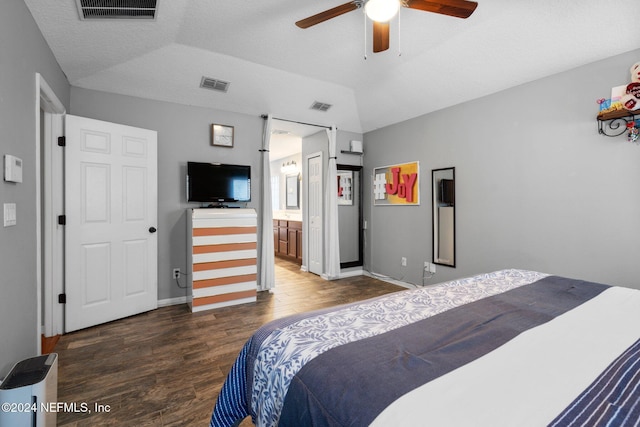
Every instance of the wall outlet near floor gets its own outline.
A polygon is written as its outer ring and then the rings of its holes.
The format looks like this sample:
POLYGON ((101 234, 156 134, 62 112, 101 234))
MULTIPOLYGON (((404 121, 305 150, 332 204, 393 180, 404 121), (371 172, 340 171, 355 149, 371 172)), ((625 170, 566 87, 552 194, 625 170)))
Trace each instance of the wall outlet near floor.
POLYGON ((424 264, 424 271, 426 272, 435 273, 436 271, 436 265, 427 261, 425 261, 424 264))
POLYGON ((175 279, 179 279, 180 275, 180 268, 174 268, 172 271, 174 280, 175 279))
POLYGON ((401 260, 401 265, 403 266, 407 266, 407 259, 406 257, 402 257, 401 260))

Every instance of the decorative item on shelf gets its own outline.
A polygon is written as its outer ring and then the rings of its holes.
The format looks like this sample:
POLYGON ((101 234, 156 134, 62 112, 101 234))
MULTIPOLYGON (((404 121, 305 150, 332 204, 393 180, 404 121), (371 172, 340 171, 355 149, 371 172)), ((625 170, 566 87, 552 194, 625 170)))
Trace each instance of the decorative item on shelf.
POLYGON ((596 101, 599 105, 599 111, 601 112, 606 110, 611 107, 611 99, 609 99, 601 98, 596 101))
POLYGON ((212 145, 232 148, 234 144, 234 127, 232 126, 216 124, 211 124, 212 140, 212 145))
POLYGON ((363 153, 363 145, 362 141, 355 140, 351 140, 350 143, 350 151, 354 153, 363 153))
POLYGON ((628 139, 629 142, 640 143, 639 138, 639 130, 640 120, 636 121, 634 121, 628 122, 626 126, 628 131, 627 135, 628 139))
POLYGON ((626 84, 622 85, 612 87, 610 97, 611 101, 611 106, 618 105, 622 106, 621 102, 621 98, 625 95, 626 91, 626 84))
POLYGON ((631 76, 631 83, 626 86, 625 95, 622 96, 620 101, 626 110, 633 111, 640 109, 640 62, 635 62, 637 63, 633 64, 630 70, 631 76))
POLYGON ((298 172, 298 168, 296 162, 294 161, 288 161, 290 162, 283 163, 281 168, 281 172, 285 174, 294 174, 298 172))
POLYGON ((613 87, 611 91, 610 105, 607 106, 607 99, 601 99, 597 101, 600 106, 600 110, 597 116, 599 134, 611 137, 619 136, 626 132, 629 142, 638 142, 638 121, 640 114, 640 62, 633 64, 630 70, 631 74, 631 84, 613 87))

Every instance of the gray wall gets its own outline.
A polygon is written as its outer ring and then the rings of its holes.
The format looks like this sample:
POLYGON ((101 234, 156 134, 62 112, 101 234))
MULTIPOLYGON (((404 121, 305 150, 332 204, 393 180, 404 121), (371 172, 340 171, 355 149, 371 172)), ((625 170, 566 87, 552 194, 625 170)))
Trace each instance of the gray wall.
MULTIPOLYGON (((186 203, 185 184, 186 161, 204 161, 241 164, 250 164, 252 168, 252 200, 247 206, 258 210, 260 175, 260 157, 258 151, 262 142, 263 122, 262 118, 219 110, 188 106, 72 87, 71 92, 71 114, 154 130, 158 133, 158 299, 162 300, 184 296, 186 291, 177 287, 170 272, 176 267, 186 270, 186 208, 199 206, 186 203), (210 146, 210 126, 213 122, 235 126, 235 140, 233 149, 210 146)), ((361 134, 337 131, 338 150, 347 150, 351 139, 363 139, 361 134)), ((305 150, 311 147, 314 152, 322 146, 326 152, 326 138, 324 143, 313 142, 314 136, 303 140, 303 160, 305 150)), ((338 159, 345 162, 359 162, 359 155, 338 159)), ((324 137, 324 132, 317 134, 324 137)))
POLYGON ((200 206, 186 203, 185 185, 186 165, 188 161, 214 162, 252 165, 251 201, 246 206, 258 210, 260 174, 260 158, 259 151, 262 141, 263 120, 257 116, 251 116, 218 110, 187 106, 71 87, 71 114, 138 127, 157 130, 158 136, 158 300, 184 296, 186 291, 177 287, 171 275, 172 268, 179 267, 184 272, 186 268, 186 208, 200 206), (213 122, 235 126, 235 139, 233 148, 211 146, 210 126, 213 122))
POLYGON ((301 152, 285 157, 270 162, 271 177, 277 176, 279 181, 278 206, 272 206, 272 211, 289 211, 288 214, 300 215, 302 207, 302 195, 304 187, 304 183, 300 182, 299 185, 298 204, 298 208, 287 209, 286 204, 286 197, 287 193, 286 180, 287 175, 292 175, 289 173, 285 173, 281 172, 282 165, 295 160, 299 175, 302 167, 302 159, 301 152))
POLYGON ((610 138, 597 134, 597 99, 609 97, 611 87, 629 83, 629 67, 640 59, 640 49, 631 52, 368 133, 364 137, 365 163, 365 217, 371 222, 366 234, 366 267, 370 270, 415 283, 421 283, 423 262, 431 260, 431 169, 456 166, 457 268, 438 266, 436 275, 429 283, 510 267, 529 269, 631 287, 640 288, 638 260, 640 253, 640 145, 627 142, 625 136, 610 138), (421 206, 416 207, 371 206, 372 168, 416 160, 420 161, 421 206), (400 267, 401 256, 409 258, 407 268, 400 267))
POLYGON ((0 379, 6 374, 13 364, 24 358, 36 356, 38 336, 37 314, 36 239, 36 170, 39 166, 36 162, 36 149, 35 72, 41 74, 67 108, 69 104, 69 86, 67 81, 23 1, 0 1, 0 136, 0 155, 10 154, 23 159, 23 183, 15 184, 0 181, 0 203, 17 203, 17 225, 12 227, 0 227, 0 379))

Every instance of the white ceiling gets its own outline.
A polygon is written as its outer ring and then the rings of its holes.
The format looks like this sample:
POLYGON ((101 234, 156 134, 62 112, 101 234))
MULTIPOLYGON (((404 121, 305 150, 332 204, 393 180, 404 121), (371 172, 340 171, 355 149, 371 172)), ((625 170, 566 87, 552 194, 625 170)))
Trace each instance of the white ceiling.
POLYGON ((304 30, 296 27, 293 22, 346 2, 342 0, 265 0, 255 1, 191 0, 160 0, 156 21, 80 21, 75 0, 24 0, 72 86, 255 115, 270 113, 275 117, 335 126, 346 131, 365 132, 640 47, 637 0, 478 0, 479 5, 474 14, 466 20, 403 8, 399 34, 397 21, 392 21, 390 50, 376 54, 371 53, 370 22, 366 26, 360 9, 304 30), (198 88, 203 75, 231 82, 227 94, 198 88), (309 109, 314 100, 334 105, 327 113, 309 109))

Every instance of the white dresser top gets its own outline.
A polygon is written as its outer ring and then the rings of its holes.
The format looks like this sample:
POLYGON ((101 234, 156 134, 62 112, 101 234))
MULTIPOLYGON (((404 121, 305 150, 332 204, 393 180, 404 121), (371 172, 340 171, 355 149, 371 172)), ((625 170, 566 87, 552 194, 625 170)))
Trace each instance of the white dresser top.
POLYGON ((227 218, 257 217, 256 209, 248 208, 196 208, 192 209, 192 219, 204 219, 227 218))

